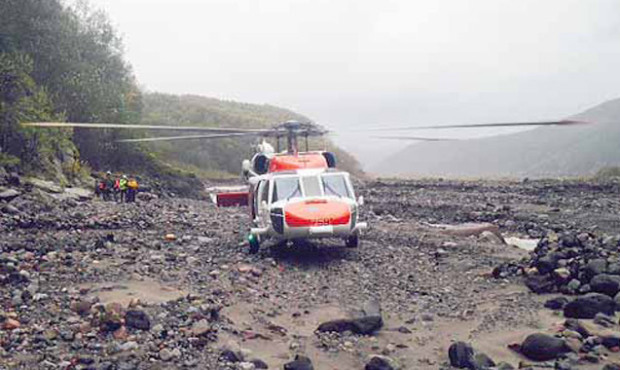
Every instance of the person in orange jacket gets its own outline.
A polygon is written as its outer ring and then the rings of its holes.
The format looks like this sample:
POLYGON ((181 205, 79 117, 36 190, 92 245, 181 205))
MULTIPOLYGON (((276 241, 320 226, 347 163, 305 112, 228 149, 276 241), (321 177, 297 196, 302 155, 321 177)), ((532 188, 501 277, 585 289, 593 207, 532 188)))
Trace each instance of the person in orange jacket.
POLYGON ((127 194, 127 202, 135 202, 137 191, 138 193, 139 186, 138 182, 135 177, 132 176, 129 180, 127 184, 128 189, 127 194))

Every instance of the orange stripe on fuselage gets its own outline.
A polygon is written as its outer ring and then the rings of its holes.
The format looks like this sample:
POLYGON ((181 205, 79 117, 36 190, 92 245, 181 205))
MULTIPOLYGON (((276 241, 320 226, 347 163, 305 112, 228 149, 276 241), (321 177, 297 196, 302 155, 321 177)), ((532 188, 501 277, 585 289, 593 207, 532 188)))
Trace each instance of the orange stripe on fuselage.
POLYGON ((332 225, 344 225, 350 223, 351 214, 349 205, 345 203, 337 201, 330 201, 324 200, 322 201, 306 201, 288 204, 285 208, 285 222, 290 227, 306 227, 332 225))

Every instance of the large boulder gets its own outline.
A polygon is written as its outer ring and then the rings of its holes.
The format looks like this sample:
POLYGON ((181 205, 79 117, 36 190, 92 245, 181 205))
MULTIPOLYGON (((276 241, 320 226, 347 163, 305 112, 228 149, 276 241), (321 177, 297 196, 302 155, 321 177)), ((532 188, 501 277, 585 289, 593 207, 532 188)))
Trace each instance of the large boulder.
POLYGON ((620 276, 612 275, 604 273, 595 276, 591 279, 590 284, 591 290, 594 292, 601 293, 613 297, 620 291, 620 276))
POLYGON ((138 310, 129 310, 125 315, 125 323, 127 327, 133 328, 141 330, 150 330, 151 326, 151 322, 149 317, 144 311, 138 310))
POLYGON ((387 357, 375 355, 371 357, 369 361, 365 364, 364 370, 393 370, 396 368, 393 363, 393 360, 387 357))
POLYGON ((27 178, 27 183, 43 191, 50 193, 54 193, 59 194, 63 193, 63 189, 59 186, 54 183, 54 182, 33 178, 29 178, 28 180, 27 178))
POLYGON ((532 291, 538 294, 555 292, 556 288, 556 282, 552 275, 533 275, 527 277, 525 281, 525 285, 532 291))
POLYGON ((496 363, 487 355, 483 353, 475 353, 475 354, 473 358, 473 365, 472 370, 484 370, 491 369, 496 367, 496 363))
POLYGON ((540 258, 534 263, 534 268, 535 266, 542 275, 547 274, 555 270, 558 266, 557 259, 553 253, 547 255, 540 258))
POLYGON ((350 331, 357 334, 367 335, 371 334, 380 329, 383 325, 382 315, 379 303, 373 300, 366 303, 362 309, 353 315, 353 317, 333 320, 320 324, 317 330, 321 332, 341 332, 350 331))
POLYGON ((584 270, 585 275, 587 282, 595 276, 607 272, 607 260, 600 258, 596 259, 593 259, 588 262, 584 270))
POLYGON ((570 302, 564 306, 564 316, 570 318, 593 319, 597 313, 601 312, 610 315, 614 315, 615 311, 615 303, 613 299, 606 295, 598 293, 589 293, 570 302))
POLYGON ((616 311, 620 311, 620 293, 619 293, 614 297, 614 301, 616 306, 616 311))
POLYGON ((92 199, 94 195, 94 193, 90 190, 82 188, 74 187, 70 187, 72 188, 66 188, 65 190, 65 194, 70 197, 74 199, 82 201, 86 201, 92 199))
POLYGON ((467 343, 463 342, 454 342, 449 348, 448 354, 451 366, 458 368, 465 368, 467 369, 472 368, 473 364, 474 356, 474 351, 472 346, 467 343))
POLYGON ((284 370, 314 370, 314 368, 311 361, 308 357, 300 355, 296 355, 295 359, 292 361, 285 364, 284 365, 284 370))
POLYGON ((521 345, 521 353, 529 359, 536 361, 546 361, 555 359, 562 354, 570 351, 564 340, 546 334, 536 333, 528 336, 521 345))
POLYGON ((554 310, 560 310, 564 308, 564 307, 568 302, 568 298, 561 296, 559 297, 553 298, 548 300, 544 303, 544 307, 554 310))

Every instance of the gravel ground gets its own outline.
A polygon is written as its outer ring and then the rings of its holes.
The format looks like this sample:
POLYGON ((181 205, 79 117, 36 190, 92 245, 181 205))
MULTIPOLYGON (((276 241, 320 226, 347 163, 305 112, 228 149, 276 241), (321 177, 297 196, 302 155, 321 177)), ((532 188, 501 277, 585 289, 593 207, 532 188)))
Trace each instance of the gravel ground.
MULTIPOLYGON (((444 231, 441 224, 488 223, 496 226, 496 234, 537 240, 551 233, 589 233, 593 237, 620 234, 620 184, 582 181, 496 181, 380 180, 358 184, 359 193, 366 198, 361 217, 371 225, 358 249, 347 249, 339 239, 301 246, 271 246, 266 242, 258 255, 249 256, 244 239, 248 224, 247 209, 218 209, 208 202, 182 199, 153 199, 132 204, 117 204, 63 197, 36 187, 5 184, 0 193, 12 189, 21 194, 4 198, 0 205, 0 323, 0 368, 154 369, 181 368, 258 369, 263 363, 272 368, 280 368, 299 354, 309 357, 316 369, 362 369, 373 354, 385 356, 394 366, 404 369, 449 368, 448 347, 456 340, 468 341, 495 360, 517 365, 529 361, 506 347, 536 331, 552 332, 562 316, 542 306, 547 297, 531 293, 517 273, 494 278, 492 272, 497 266, 511 262, 527 266, 528 252, 499 242, 488 233, 466 236, 444 231), (384 326, 372 334, 314 332, 321 323, 351 314, 369 301, 380 302, 384 326)), ((614 359, 603 355, 597 368, 614 359)))

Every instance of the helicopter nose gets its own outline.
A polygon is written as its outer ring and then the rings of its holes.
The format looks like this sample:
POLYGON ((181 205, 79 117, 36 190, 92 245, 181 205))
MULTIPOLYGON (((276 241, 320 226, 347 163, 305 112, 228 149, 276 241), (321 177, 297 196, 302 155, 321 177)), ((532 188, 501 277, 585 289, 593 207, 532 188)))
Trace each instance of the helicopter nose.
POLYGON ((351 218, 351 213, 350 206, 344 202, 321 200, 311 200, 307 201, 289 204, 285 208, 285 222, 290 227, 305 227, 331 225, 345 225, 349 223, 351 218))

